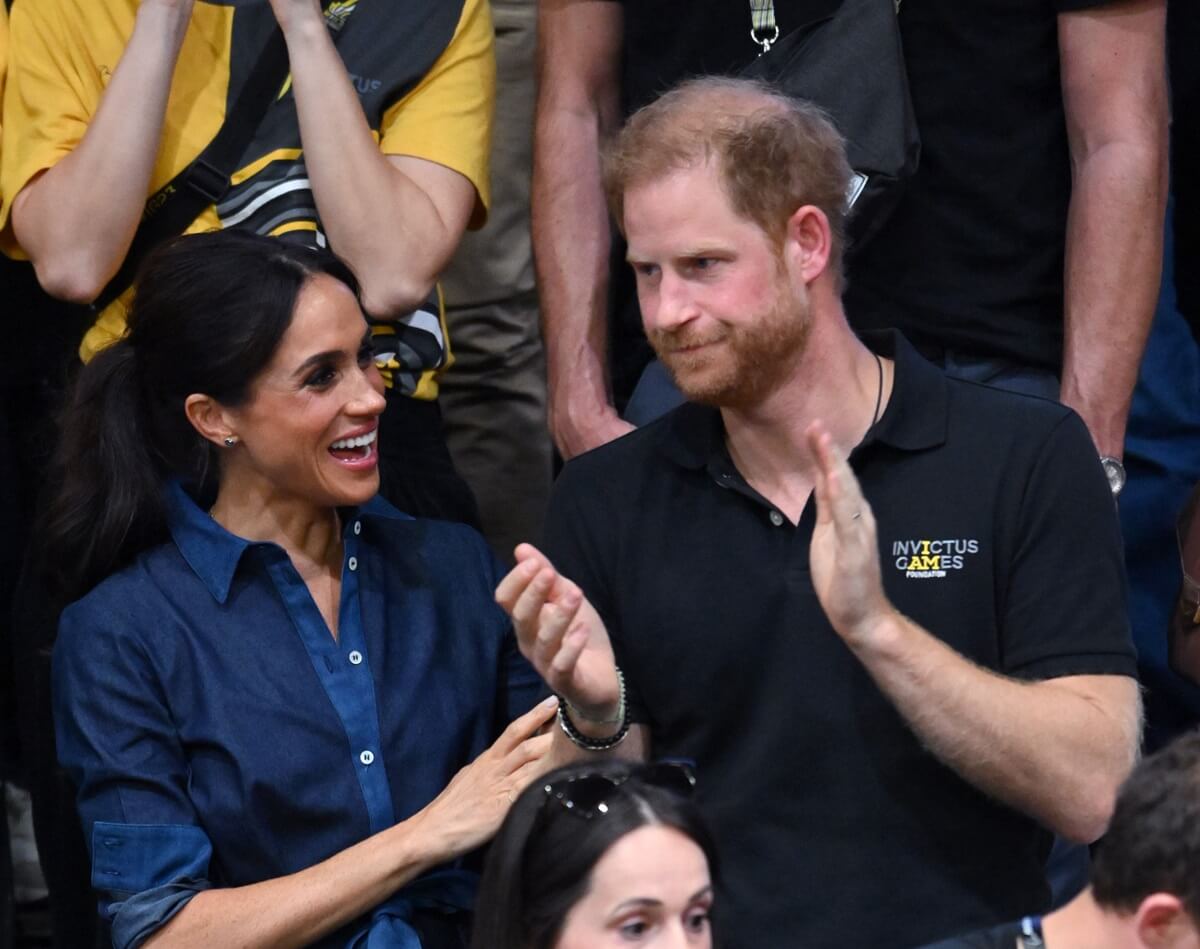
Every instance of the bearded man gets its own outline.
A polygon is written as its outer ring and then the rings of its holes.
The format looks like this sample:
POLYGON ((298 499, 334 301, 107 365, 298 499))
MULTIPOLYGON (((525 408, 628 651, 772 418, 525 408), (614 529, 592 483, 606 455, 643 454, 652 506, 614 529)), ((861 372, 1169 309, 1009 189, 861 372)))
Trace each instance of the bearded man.
POLYGON ((513 618, 524 652, 565 701, 559 724, 581 754, 608 752, 688 759, 696 763, 698 801, 712 824, 722 858, 715 914, 720 945, 737 949, 851 947, 899 949, 1009 919, 1049 903, 1043 868, 1053 830, 1080 842, 1098 838, 1136 753, 1139 711, 1114 503, 1082 421, 1058 403, 946 378, 895 333, 859 340, 848 328, 840 299, 844 194, 850 177, 841 140, 820 111, 743 80, 703 79, 684 84, 634 115, 608 151, 606 173, 610 205, 627 238, 648 337, 690 401, 656 422, 570 462, 553 491, 544 553, 526 545, 496 595, 513 618))

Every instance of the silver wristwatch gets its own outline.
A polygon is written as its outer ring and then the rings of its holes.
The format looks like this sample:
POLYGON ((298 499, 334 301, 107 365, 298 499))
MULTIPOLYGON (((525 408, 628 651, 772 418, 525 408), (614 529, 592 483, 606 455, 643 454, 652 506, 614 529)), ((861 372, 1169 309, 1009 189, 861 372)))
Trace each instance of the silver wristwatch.
POLYGON ((1121 461, 1111 456, 1101 456, 1100 462, 1106 476, 1114 498, 1120 494, 1126 483, 1127 478, 1125 469, 1121 461))

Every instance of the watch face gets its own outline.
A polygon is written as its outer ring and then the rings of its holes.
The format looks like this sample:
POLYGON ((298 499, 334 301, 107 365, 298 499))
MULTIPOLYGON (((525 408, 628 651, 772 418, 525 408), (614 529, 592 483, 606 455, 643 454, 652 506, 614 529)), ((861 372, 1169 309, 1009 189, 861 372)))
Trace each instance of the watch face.
POLYGON ((1126 473, 1123 464, 1115 459, 1106 457, 1101 459, 1101 463, 1109 483, 1110 488, 1114 496, 1118 495, 1126 484, 1126 473))

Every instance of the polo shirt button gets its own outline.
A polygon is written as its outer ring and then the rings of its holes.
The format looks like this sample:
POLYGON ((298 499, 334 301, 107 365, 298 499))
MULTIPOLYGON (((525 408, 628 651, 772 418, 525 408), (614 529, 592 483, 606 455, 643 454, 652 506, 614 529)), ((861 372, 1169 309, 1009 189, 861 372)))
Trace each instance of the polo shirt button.
POLYGON ((356 558, 352 556, 348 559, 347 566, 350 571, 356 571, 358 563, 356 558))
POLYGON ((355 535, 361 534, 361 521, 356 520, 353 526, 353 531, 355 535))
POLYGON ((769 519, 774 526, 781 526, 784 522, 784 518, 780 512, 776 510, 772 510, 769 515, 769 519))
POLYGON ((348 658, 351 664, 358 665, 364 660, 360 651, 355 650, 350 652, 348 658))
POLYGON ((365 750, 360 753, 359 758, 360 761, 363 765, 368 766, 372 764, 374 760, 374 754, 369 750, 365 750))

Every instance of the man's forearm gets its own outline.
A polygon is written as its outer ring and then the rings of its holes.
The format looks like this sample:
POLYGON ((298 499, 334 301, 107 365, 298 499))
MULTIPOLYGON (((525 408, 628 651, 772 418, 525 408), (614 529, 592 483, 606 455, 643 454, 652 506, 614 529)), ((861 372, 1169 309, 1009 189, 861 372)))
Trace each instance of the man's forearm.
POLYGON ((78 146, 19 193, 13 203, 13 228, 17 240, 33 262, 39 281, 50 295, 76 302, 91 302, 121 266, 142 217, 162 132, 173 74, 190 18, 191 2, 174 5, 143 2, 137 10, 134 31, 78 146))
MULTIPOLYGON (((307 171, 322 224, 332 249, 350 264, 362 286, 363 305, 373 317, 401 315, 423 302, 462 236, 469 208, 446 219, 429 193, 381 152, 316 3, 305 13, 286 25, 284 33, 292 66, 292 81, 307 171)), ((473 189, 463 176, 440 167, 435 171, 451 178, 451 186, 474 195, 473 189)))
POLYGON ((1073 187, 1066 250, 1064 355, 1061 400, 1081 414, 1101 455, 1121 457, 1129 407, 1159 291, 1166 186, 1165 128, 1162 142, 1139 144, 1116 143, 1091 153, 1078 167, 1073 187))
POLYGON ((1135 760, 1140 732, 1140 704, 1135 681, 1118 676, 1086 676, 1036 682, 1015 681, 976 666, 915 623, 893 612, 850 646, 873 678, 928 749, 972 784, 997 799, 1040 820, 1047 827, 1071 839, 1090 842, 1101 834, 1109 817, 1116 790, 1135 760))
POLYGON ((549 385, 551 424, 560 451, 568 458, 603 443, 605 428, 616 420, 608 385, 606 360, 608 267, 610 250, 609 222, 600 179, 600 116, 540 106, 538 114, 532 194, 532 232, 539 285, 549 385))

